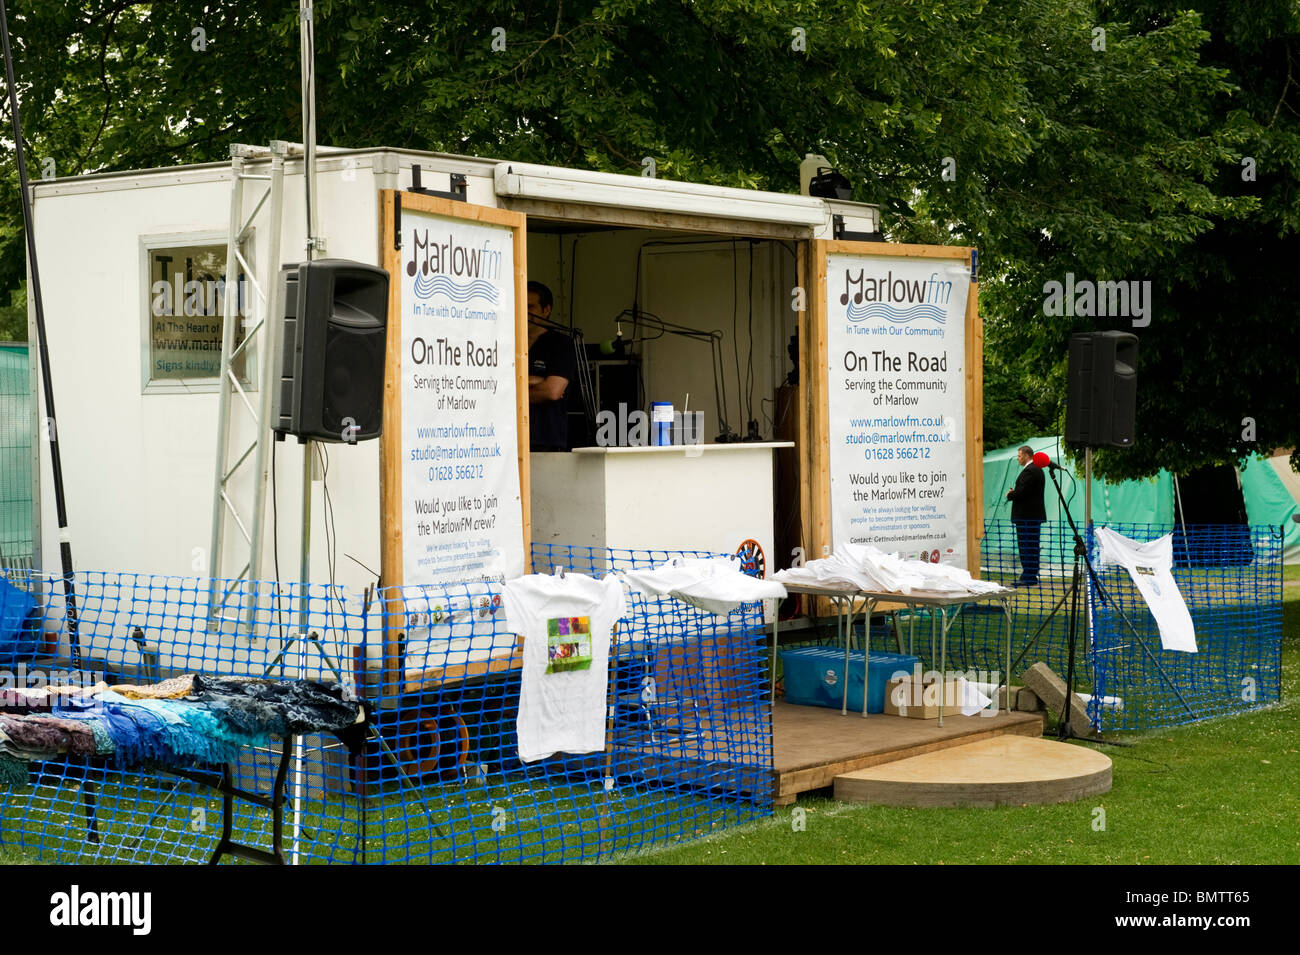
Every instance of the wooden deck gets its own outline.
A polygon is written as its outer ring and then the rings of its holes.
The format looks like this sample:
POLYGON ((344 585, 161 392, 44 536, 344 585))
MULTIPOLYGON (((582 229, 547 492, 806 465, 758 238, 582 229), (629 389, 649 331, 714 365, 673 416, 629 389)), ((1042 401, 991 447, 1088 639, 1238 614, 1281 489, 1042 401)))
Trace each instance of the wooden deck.
POLYGON ((1040 738, 1044 724, 1042 713, 1000 712, 992 717, 945 715, 943 728, 934 721, 873 714, 864 719, 859 712, 842 715, 837 709, 797 706, 778 702, 773 710, 774 780, 775 805, 795 803, 799 793, 831 787, 837 775, 1006 734, 1040 738))

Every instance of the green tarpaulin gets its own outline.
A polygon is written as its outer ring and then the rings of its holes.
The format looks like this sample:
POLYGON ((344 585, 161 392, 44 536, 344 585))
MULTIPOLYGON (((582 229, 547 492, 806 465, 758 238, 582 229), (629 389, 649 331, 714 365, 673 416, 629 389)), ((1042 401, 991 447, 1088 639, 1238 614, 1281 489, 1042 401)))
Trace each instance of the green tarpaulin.
MULTIPOLYGON (((1300 511, 1300 476, 1291 471, 1285 454, 1270 459, 1250 458, 1240 472, 1248 519, 1253 524, 1284 525, 1285 563, 1300 563, 1300 525, 1291 518, 1300 511)), ((1111 483, 1096 479, 1092 481, 1094 522, 1173 524, 1175 512, 1173 478, 1169 472, 1164 471, 1146 480, 1111 483)), ((1010 504, 1005 495, 1018 474, 1017 445, 991 451, 984 456, 984 512, 986 521, 1010 521, 1010 504)), ((1069 468, 1057 474, 1071 514, 1081 527, 1084 519, 1084 482, 1077 472, 1082 472, 1082 461, 1076 462, 1066 455, 1060 437, 1046 436, 1027 439, 1024 443, 1069 468)), ((1050 481, 1045 491, 1048 521, 1066 520, 1050 481)))

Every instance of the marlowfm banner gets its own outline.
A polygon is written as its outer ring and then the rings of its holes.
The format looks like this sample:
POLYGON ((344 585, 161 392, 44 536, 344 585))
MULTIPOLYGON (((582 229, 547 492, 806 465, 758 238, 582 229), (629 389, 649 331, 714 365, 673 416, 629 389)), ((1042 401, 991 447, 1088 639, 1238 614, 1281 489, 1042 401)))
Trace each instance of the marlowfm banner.
POLYGON ((401 392, 403 581, 406 585, 515 578, 524 572, 525 559, 517 457, 514 340, 515 311, 512 230, 406 210, 401 219, 401 392))
POLYGON ((833 254, 827 256, 827 305, 829 381, 829 451, 832 542, 867 543, 908 556, 966 567, 966 523, 964 329, 971 270, 963 259, 932 259, 833 254))

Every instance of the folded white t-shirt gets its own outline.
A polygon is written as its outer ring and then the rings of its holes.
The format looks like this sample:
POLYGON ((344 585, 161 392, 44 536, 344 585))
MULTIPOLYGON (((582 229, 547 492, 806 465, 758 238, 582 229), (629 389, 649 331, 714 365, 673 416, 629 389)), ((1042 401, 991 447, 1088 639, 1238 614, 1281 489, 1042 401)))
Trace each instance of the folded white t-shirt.
POLYGON ((517 727, 519 759, 527 763, 559 753, 591 753, 605 750, 605 722, 611 628, 628 613, 621 582, 612 575, 600 580, 570 572, 564 576, 530 575, 506 582, 502 590, 506 629, 523 637, 521 687, 517 727))
POLYGON ((756 578, 741 571, 737 562, 726 558, 676 558, 653 570, 629 570, 622 573, 630 586, 644 593, 659 596, 668 595, 716 615, 726 615, 744 603, 775 598, 784 598, 788 593, 780 582, 756 578))
POLYGON ((895 553, 886 553, 871 545, 859 544, 844 544, 827 557, 807 562, 803 566, 780 571, 773 578, 787 583, 871 592, 939 596, 993 593, 1002 589, 996 583, 974 579, 966 570, 959 567, 901 557, 895 553))

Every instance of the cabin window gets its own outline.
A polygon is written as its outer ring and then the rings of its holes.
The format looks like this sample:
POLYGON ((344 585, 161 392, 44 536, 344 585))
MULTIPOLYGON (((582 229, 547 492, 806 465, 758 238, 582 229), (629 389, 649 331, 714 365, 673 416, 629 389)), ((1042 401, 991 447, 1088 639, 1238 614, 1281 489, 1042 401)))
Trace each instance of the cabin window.
MULTIPOLYGON (((238 289, 227 288, 226 245, 222 242, 209 244, 170 245, 150 247, 146 250, 147 274, 146 323, 148 327, 145 382, 205 382, 216 386, 220 375, 226 296, 234 294, 237 319, 235 344, 243 341, 251 307, 251 288, 245 278, 238 289)), ((239 354, 234 368, 245 387, 248 383, 249 363, 247 354, 239 354)))

